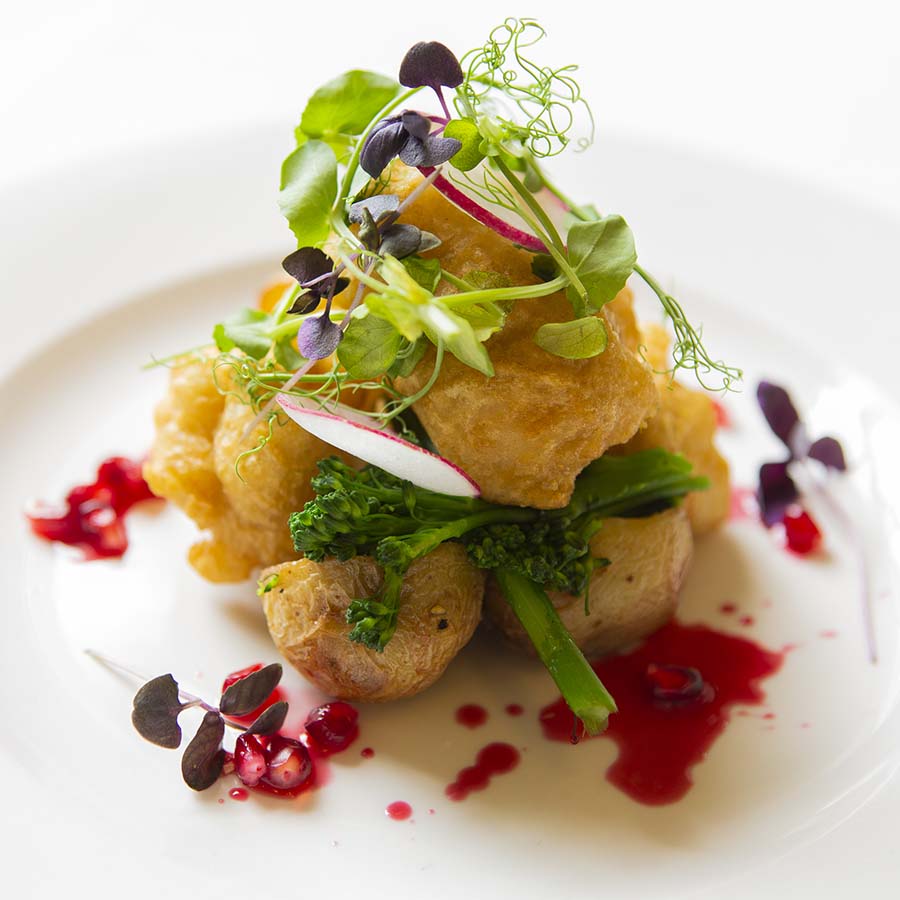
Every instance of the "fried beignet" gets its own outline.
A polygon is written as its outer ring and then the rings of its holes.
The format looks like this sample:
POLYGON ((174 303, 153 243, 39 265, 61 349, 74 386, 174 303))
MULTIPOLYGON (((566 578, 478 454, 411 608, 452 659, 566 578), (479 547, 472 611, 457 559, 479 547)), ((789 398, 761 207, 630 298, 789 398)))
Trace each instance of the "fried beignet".
POLYGON ((403 581, 397 630, 382 653, 349 640, 350 625, 346 622, 346 612, 351 600, 373 596, 381 586, 384 573, 371 557, 358 556, 346 562, 330 559, 317 563, 304 558, 265 570, 262 579, 279 576, 273 588, 262 597, 269 630, 277 649, 292 665, 326 693, 346 700, 385 701, 413 695, 432 685, 472 636, 481 617, 485 575, 468 561, 463 546, 447 542, 412 564, 403 581))
MULTIPOLYGON (((494 502, 542 508, 560 508, 568 502, 577 473, 611 446, 626 442, 657 407, 658 397, 651 370, 636 351, 638 339, 629 292, 625 291, 599 315, 606 321, 609 339, 606 351, 591 359, 567 360, 550 354, 534 344, 534 334, 542 324, 572 319, 572 307, 563 294, 516 302, 503 328, 486 343, 496 374, 490 379, 447 354, 435 385, 414 409, 440 452, 477 480, 486 499, 494 502)), ((443 242, 433 253, 448 270, 464 278, 472 271, 490 271, 509 278, 514 285, 537 282, 531 271, 532 254, 518 248, 458 209, 434 189, 427 189, 404 213, 404 220, 440 234, 443 242)), ((434 366, 433 349, 410 377, 398 381, 398 388, 409 395, 423 387, 434 366)), ((392 177, 391 190, 405 196, 419 181, 419 175, 406 168, 392 177)))
POLYGON ((191 546, 188 560, 203 577, 219 583, 244 580, 257 569, 295 556, 287 522, 289 515, 314 496, 310 483, 319 459, 332 454, 335 450, 291 423, 273 428, 272 437, 262 452, 246 456, 239 465, 243 482, 235 470, 235 462, 242 451, 253 447, 268 430, 264 424, 245 439, 244 434, 255 412, 235 397, 222 395, 213 381, 213 362, 191 360, 172 369, 169 390, 155 412, 156 436, 143 472, 154 493, 174 502, 209 535, 191 546))
MULTIPOLYGON (((694 547, 687 512, 680 506, 647 518, 631 519, 608 519, 591 542, 592 556, 611 559, 610 566, 596 569, 590 580, 589 614, 585 615, 584 598, 552 591, 548 594, 563 623, 583 652, 590 658, 622 650, 665 624, 674 615, 680 589, 689 565, 694 547)), ((533 646, 492 577, 488 582, 485 600, 485 610, 488 618, 514 643, 531 654, 535 653, 533 646)))

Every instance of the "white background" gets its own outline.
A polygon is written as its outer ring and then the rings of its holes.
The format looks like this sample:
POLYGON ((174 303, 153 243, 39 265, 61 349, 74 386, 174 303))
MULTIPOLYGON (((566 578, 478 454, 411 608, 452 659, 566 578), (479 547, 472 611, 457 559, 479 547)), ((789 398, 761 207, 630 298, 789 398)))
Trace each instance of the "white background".
POLYGON ((617 2, 449 0, 397 3, 351 0, 216 0, 54 0, 13 4, 5 0, 0 31, 0 186, 35 176, 46 179, 73 162, 127 148, 135 153, 135 178, 140 178, 140 149, 177 135, 203 134, 275 120, 284 124, 286 153, 290 146, 290 131, 311 88, 348 67, 391 69, 414 40, 441 39, 459 53, 482 41, 490 26, 507 14, 538 16, 550 31, 549 59, 582 63, 582 81, 603 132, 640 137, 784 172, 900 214, 900 53, 898 4, 885 0, 842 2, 687 0, 621 0, 617 2))

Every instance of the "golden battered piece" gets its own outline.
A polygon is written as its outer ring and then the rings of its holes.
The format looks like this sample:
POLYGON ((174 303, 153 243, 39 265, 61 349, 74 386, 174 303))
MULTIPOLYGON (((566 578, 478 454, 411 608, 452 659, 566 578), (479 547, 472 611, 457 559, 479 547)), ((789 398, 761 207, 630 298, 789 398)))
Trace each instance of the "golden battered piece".
MULTIPOLYGON (((691 530, 684 508, 674 508, 647 518, 629 519, 608 519, 591 542, 592 556, 611 559, 610 566, 595 570, 590 581, 589 615, 585 615, 583 597, 550 591, 549 596, 563 623, 583 652, 589 657, 604 655, 624 649, 664 625, 675 613, 680 589, 688 569, 693 549, 691 530)), ((531 654, 535 653, 533 645, 494 581, 489 579, 484 608, 488 617, 514 643, 531 654)))
POLYGON ((212 361, 188 361, 172 369, 169 391, 155 411, 156 437, 143 473, 153 491, 183 509, 207 535, 189 550, 189 560, 202 576, 213 582, 244 581, 257 569, 295 556, 287 518, 314 495, 310 483, 318 460, 336 451, 290 422, 284 427, 276 426, 264 451, 243 458, 240 467, 243 482, 235 470, 235 461, 241 452, 254 446, 266 432, 265 424, 245 439, 244 434, 254 416, 253 409, 236 398, 223 396, 213 381, 212 361))
MULTIPOLYGON (((447 354, 436 384, 414 409, 441 454, 462 468, 480 484, 485 498, 493 502, 543 508, 561 508, 569 501, 577 473, 611 446, 626 442, 657 407, 658 397, 651 370, 636 351, 638 334, 631 308, 630 292, 625 291, 599 315, 606 321, 610 341, 604 353, 590 359, 568 360, 549 354, 534 343, 533 336, 541 324, 572 319, 572 308, 563 293, 515 303, 504 328, 485 344, 497 374, 490 379, 447 354)), ((530 269, 532 254, 518 248, 458 209, 434 189, 428 189, 405 211, 403 220, 440 234, 443 242, 434 252, 446 269, 464 278, 471 271, 495 271, 517 285, 537 282, 530 269)), ((424 385, 433 367, 434 354, 431 350, 411 377, 399 381, 399 388, 410 395, 424 385)), ((421 178, 415 171, 398 166, 389 189, 404 197, 421 178)))
POLYGON ((381 654, 350 640, 346 612, 351 600, 373 596, 383 583, 383 570, 369 557, 358 556, 346 562, 329 559, 318 563, 303 559, 265 570, 263 580, 277 575, 275 586, 262 596, 268 627, 278 650, 289 662, 324 692, 346 700, 385 701, 411 696, 435 683, 452 659, 471 638, 481 617, 484 574, 469 562, 462 545, 447 542, 412 564, 403 581, 397 630, 381 654))

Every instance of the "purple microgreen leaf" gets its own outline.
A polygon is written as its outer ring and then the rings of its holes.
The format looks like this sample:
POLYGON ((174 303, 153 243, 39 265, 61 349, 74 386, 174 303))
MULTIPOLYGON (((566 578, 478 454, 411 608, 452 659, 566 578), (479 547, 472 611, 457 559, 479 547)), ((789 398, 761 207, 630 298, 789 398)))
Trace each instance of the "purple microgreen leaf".
POLYGON ((798 413, 785 389, 772 383, 761 381, 757 388, 757 400, 765 418, 774 434, 794 453, 792 441, 796 429, 800 422, 798 413))
POLYGON ((279 701, 266 709, 246 730, 246 734, 251 734, 268 735, 277 733, 284 723, 289 707, 287 702, 283 701, 279 701))
POLYGON ((420 232, 420 241, 417 253, 421 253, 435 248, 441 245, 442 241, 437 236, 430 232, 422 230, 420 232))
POLYGON ((382 256, 390 255, 400 259, 418 252, 422 241, 422 231, 415 225, 398 223, 390 226, 382 232, 379 251, 382 256))
POLYGON ((328 292, 320 286, 328 284, 328 279, 322 279, 334 270, 334 264, 332 259, 320 249, 313 247, 302 247, 285 257, 282 263, 284 270, 302 285, 314 282, 309 288, 310 292, 320 296, 328 292))
POLYGON ((455 88, 461 84, 464 76, 459 62, 451 50, 440 42, 417 42, 405 55, 400 67, 399 76, 400 83, 407 87, 430 87, 438 93, 441 86, 455 88))
POLYGON ((846 462, 841 444, 835 439, 831 437, 824 437, 813 442, 808 451, 807 455, 829 468, 841 471, 846 471, 846 462))
POLYGON ((386 167, 398 154, 409 138, 404 128, 399 116, 384 119, 377 123, 367 137, 360 154, 360 167, 373 178, 377 178, 386 167))
POLYGON ((299 295, 287 311, 288 314, 306 314, 314 311, 321 301, 321 297, 316 293, 307 291, 299 295))
POLYGON ((303 356, 308 360, 328 358, 335 351, 343 336, 343 332, 338 324, 331 321, 329 313, 327 310, 320 316, 308 319, 302 324, 297 337, 298 348, 303 356))
POLYGON ((432 123, 430 119, 418 112, 413 110, 405 110, 401 115, 401 120, 404 128, 409 135, 423 142, 429 136, 432 127, 432 123))
POLYGON ((222 747, 225 724, 221 715, 216 711, 207 711, 196 734, 187 747, 182 758, 182 775, 187 785, 197 791, 205 790, 214 784, 221 774, 225 758, 225 753, 222 747))
POLYGON ((178 684, 170 673, 156 677, 142 686, 134 697, 133 703, 132 722, 138 733, 147 740, 168 749, 176 749, 181 745, 182 733, 176 718, 185 706, 180 701, 178 684))
POLYGON ((397 194, 379 194, 356 202, 351 205, 349 211, 349 221, 354 224, 362 223, 363 212, 367 209, 377 224, 382 220, 399 209, 400 199, 397 194))
POLYGON ((798 501, 799 493, 795 484, 788 472, 789 462, 765 463, 760 467, 758 499, 762 520, 767 527, 771 527, 781 521, 789 506, 798 501))
POLYGON ((360 225, 357 236, 368 251, 377 252, 381 239, 381 235, 376 222, 372 214, 367 208, 361 210, 360 225))
POLYGON ((413 167, 435 167, 446 162, 460 150, 462 144, 456 139, 437 136, 430 136, 423 140, 410 136, 399 151, 399 157, 404 164, 413 167))
POLYGON ((219 706, 222 713, 229 716, 242 716, 247 715, 259 707, 270 695, 280 681, 283 673, 281 664, 273 663, 257 671, 253 672, 230 685, 222 695, 219 706))

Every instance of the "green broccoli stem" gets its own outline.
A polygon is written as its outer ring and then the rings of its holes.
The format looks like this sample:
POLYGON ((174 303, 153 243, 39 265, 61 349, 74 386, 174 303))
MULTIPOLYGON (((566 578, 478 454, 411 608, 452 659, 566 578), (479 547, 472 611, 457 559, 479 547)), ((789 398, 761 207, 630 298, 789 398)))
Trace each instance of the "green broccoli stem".
POLYGON ((567 704, 589 734, 597 734, 605 729, 609 714, 618 711, 615 702, 587 661, 561 621, 545 591, 535 582, 523 575, 509 569, 500 568, 494 572, 504 596, 534 645, 540 658, 558 686, 567 704))

